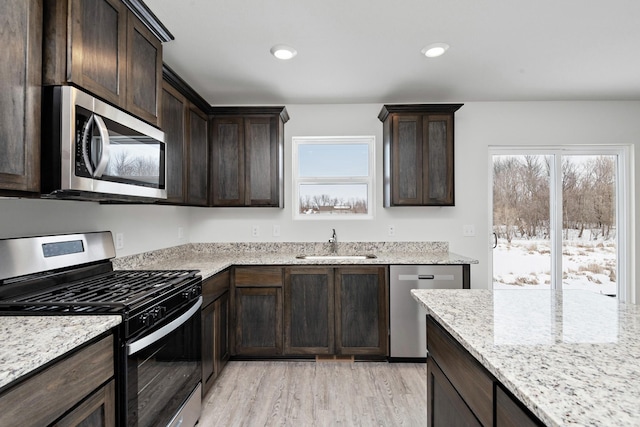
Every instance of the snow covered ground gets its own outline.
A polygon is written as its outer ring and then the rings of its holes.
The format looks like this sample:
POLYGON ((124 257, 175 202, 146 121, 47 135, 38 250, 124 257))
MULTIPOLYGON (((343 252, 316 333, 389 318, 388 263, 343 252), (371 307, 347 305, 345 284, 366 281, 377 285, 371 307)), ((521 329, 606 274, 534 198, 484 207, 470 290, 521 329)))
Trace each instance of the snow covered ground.
MULTIPOLYGON (((493 251, 493 269, 494 289, 518 289, 523 288, 550 289, 550 241, 545 239, 533 240, 514 240, 510 243, 499 238, 497 247, 493 251)), ((617 294, 616 271, 616 245, 615 240, 591 240, 576 239, 564 241, 563 254, 563 276, 562 285, 563 289, 585 289, 606 294, 617 294)))

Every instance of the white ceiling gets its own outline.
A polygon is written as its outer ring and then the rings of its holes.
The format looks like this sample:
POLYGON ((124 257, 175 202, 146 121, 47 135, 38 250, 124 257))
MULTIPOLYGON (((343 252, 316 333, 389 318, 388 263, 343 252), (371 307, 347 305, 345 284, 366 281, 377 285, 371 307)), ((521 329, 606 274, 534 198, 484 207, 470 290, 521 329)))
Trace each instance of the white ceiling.
POLYGON ((312 103, 398 103, 478 101, 585 100, 640 100, 640 0, 338 0, 146 0, 145 2, 176 38, 164 45, 164 61, 212 105, 270 105, 312 103), (277 61, 269 52, 271 46, 282 43, 293 46, 299 53, 293 60, 277 61), (430 59, 421 55, 420 50, 432 42, 444 42, 452 46, 444 56, 430 59))

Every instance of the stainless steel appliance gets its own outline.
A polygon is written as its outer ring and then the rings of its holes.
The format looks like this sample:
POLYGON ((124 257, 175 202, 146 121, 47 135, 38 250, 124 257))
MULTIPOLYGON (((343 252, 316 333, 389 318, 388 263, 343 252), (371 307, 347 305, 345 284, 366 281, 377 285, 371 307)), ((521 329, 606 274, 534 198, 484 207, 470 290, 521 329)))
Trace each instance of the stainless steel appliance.
POLYGON ((443 288, 448 289, 463 288, 464 279, 463 275, 464 265, 391 265, 390 270, 390 361, 418 360, 426 361, 426 310, 419 305, 410 294, 411 289, 436 289, 443 288))
POLYGON ((117 426, 193 426, 199 418, 201 406, 201 379, 200 308, 202 303, 201 290, 201 276, 192 270, 147 271, 129 270, 114 270, 111 260, 115 255, 111 232, 97 232, 0 240, 0 314, 34 315, 119 314, 124 320, 116 332, 116 394, 117 426))
POLYGON ((41 191, 45 197, 97 200, 166 199, 166 170, 164 132, 76 88, 69 86, 45 87, 44 96, 42 146, 42 168, 41 191))

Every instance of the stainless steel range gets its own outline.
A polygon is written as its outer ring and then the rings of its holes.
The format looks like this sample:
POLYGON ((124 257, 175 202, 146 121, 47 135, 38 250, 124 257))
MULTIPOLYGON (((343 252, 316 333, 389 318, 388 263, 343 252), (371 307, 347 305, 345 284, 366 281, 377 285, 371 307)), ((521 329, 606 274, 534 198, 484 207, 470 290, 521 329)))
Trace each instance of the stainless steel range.
POLYGON ((119 314, 124 319, 116 334, 117 426, 193 426, 199 418, 201 403, 201 353, 200 338, 201 276, 195 270, 114 271, 111 259, 116 256, 111 232, 97 232, 0 240, 0 315, 34 315, 119 314))

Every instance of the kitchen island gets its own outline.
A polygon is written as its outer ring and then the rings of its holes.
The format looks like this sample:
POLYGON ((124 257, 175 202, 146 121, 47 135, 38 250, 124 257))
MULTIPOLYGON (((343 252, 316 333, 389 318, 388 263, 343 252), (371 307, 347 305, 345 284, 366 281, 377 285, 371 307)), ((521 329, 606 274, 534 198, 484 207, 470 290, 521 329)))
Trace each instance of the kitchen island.
POLYGON ((504 389, 545 425, 556 426, 574 425, 585 426, 640 426, 640 307, 630 304, 621 304, 614 298, 585 291, 511 290, 411 290, 413 297, 426 308, 429 316, 438 325, 495 379, 496 390, 504 389))

